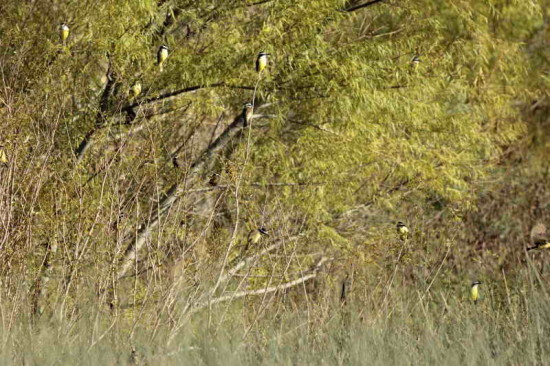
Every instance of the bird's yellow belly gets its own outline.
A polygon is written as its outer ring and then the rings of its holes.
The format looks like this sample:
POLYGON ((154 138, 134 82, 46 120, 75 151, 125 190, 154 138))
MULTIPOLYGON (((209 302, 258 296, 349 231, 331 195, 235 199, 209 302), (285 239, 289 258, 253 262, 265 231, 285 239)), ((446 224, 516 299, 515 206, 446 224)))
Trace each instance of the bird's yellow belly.
POLYGON ((263 57, 261 58, 260 59, 258 63, 258 70, 261 71, 267 66, 267 60, 263 57))
POLYGON ((477 300, 479 296, 479 292, 477 286, 473 288, 472 287, 471 294, 471 298, 474 302, 475 301, 477 300))

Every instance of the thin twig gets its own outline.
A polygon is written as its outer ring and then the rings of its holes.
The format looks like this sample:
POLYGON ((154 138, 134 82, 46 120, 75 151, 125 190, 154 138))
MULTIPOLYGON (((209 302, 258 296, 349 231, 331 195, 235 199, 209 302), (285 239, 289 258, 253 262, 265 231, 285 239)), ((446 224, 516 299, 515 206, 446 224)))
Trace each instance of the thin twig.
POLYGON ((406 241, 404 242, 402 246, 398 255, 398 257, 395 263, 394 271, 393 272, 389 283, 386 287, 386 291, 380 308, 380 313, 385 304, 394 281, 397 270, 399 266, 406 247, 407 245, 406 241))

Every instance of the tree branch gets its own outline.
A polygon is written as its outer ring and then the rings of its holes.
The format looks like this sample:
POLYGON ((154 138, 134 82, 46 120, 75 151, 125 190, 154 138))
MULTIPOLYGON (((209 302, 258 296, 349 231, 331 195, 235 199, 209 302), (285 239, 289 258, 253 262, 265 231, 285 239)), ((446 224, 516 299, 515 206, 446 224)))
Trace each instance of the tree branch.
MULTIPOLYGON (((321 186, 327 183, 293 183, 275 182, 273 183, 255 183, 245 184, 245 186, 254 187, 286 187, 291 186, 289 187, 316 186, 321 186)), ((187 192, 192 193, 205 192, 217 190, 223 190, 228 189, 234 187, 231 185, 215 185, 217 186, 206 187, 187 190, 187 192)))
MULTIPOLYGON (((154 228, 158 226, 160 219, 185 192, 186 185, 179 182, 172 185, 167 192, 165 197, 161 201, 156 212, 148 222, 142 225, 135 237, 130 241, 120 262, 120 267, 117 278, 120 279, 132 268, 137 255, 154 228)), ((205 164, 208 162, 242 131, 244 124, 244 119, 241 113, 234 120, 204 151, 195 161, 191 166, 188 174, 189 178, 194 176, 201 171, 205 164)))
POLYGON ((249 6, 255 6, 260 5, 271 2, 273 0, 261 0, 263 1, 259 1, 246 5, 249 6))
MULTIPOLYGON (((225 87, 235 89, 254 90, 254 87, 249 86, 231 85, 225 84, 225 82, 221 82, 212 84, 192 86, 180 89, 157 96, 142 100, 142 101, 133 103, 121 109, 120 111, 129 115, 129 120, 127 120, 125 124, 132 124, 132 122, 136 116, 135 112, 133 110, 134 108, 166 99, 186 93, 193 92, 201 89, 217 87, 225 87)), ((111 78, 110 66, 109 65, 108 77, 108 81, 102 94, 100 104, 100 109, 97 116, 95 125, 85 136, 75 151, 75 155, 77 156, 77 161, 81 161, 85 153, 92 144, 93 137, 97 132, 99 130, 105 126, 104 122, 106 113, 108 109, 108 98, 114 86, 114 79, 111 78)))
POLYGON ((192 86, 180 89, 170 92, 154 97, 149 98, 129 105, 122 109, 123 112, 127 112, 136 107, 152 103, 169 98, 179 95, 196 91, 201 89, 217 87, 225 87, 235 89, 254 90, 254 87, 249 86, 229 85, 223 82, 209 84, 192 86))
POLYGON ((319 271, 325 263, 331 260, 331 258, 323 257, 307 272, 310 272, 301 277, 289 282, 283 283, 276 286, 268 287, 256 290, 252 290, 235 292, 229 295, 221 296, 200 304, 191 309, 190 314, 215 304, 248 296, 258 295, 262 295, 283 290, 294 287, 314 278, 318 275, 319 271))
POLYGON ((107 80, 99 102, 99 108, 98 112, 96 116, 95 125, 86 135, 79 145, 74 154, 77 156, 77 162, 81 161, 86 151, 91 145, 94 135, 105 123, 106 114, 108 110, 109 102, 109 97, 112 91, 115 84, 115 79, 112 73, 112 64, 110 56, 109 58, 109 62, 106 74, 107 80))
MULTIPOLYGON (((264 249, 259 253, 245 258, 239 262, 229 270, 225 274, 220 277, 220 283, 227 281, 231 277, 235 275, 238 271, 246 266, 258 258, 280 247, 284 243, 282 240, 264 249)), ((294 238, 289 238, 292 239, 294 238)))
POLYGON ((372 0, 365 3, 349 7, 342 10, 340 11, 347 12, 352 12, 369 6, 374 5, 380 2, 385 1, 383 0, 372 0))

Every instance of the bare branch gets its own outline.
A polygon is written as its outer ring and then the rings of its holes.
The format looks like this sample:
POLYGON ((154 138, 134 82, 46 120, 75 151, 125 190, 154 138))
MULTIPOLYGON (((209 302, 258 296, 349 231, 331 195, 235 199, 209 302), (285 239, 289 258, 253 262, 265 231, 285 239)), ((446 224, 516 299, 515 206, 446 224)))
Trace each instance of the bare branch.
POLYGON ((351 12, 367 7, 374 5, 380 2, 385 1, 383 0, 372 0, 365 3, 353 6, 342 10, 342 11, 347 12, 351 12))
POLYGON ((85 153, 91 145, 93 137, 99 128, 95 127, 94 127, 87 133, 79 145, 75 152, 75 154, 77 158, 77 162, 81 161, 85 153))
POLYGON ((273 0, 261 0, 263 1, 259 1, 246 5, 249 6, 255 6, 265 4, 270 2, 273 0))
POLYGON ((115 83, 115 79, 112 72, 112 66, 111 59, 109 56, 109 61, 108 68, 106 73, 107 79, 106 83, 99 101, 99 109, 96 118, 95 122, 95 126, 89 131, 81 142, 75 152, 76 157, 78 162, 81 161, 86 151, 91 145, 94 135, 105 123, 106 114, 108 110, 109 101, 109 97, 113 90, 115 83))
POLYGON ((123 112, 128 112, 132 109, 138 106, 141 106, 170 98, 176 96, 187 93, 194 92, 201 89, 211 88, 218 87, 224 87, 234 89, 254 90, 254 87, 249 86, 231 85, 227 84, 224 82, 218 82, 220 83, 215 83, 203 85, 199 85, 183 88, 153 97, 136 102, 127 106, 122 109, 123 112))
MULTIPOLYGON (((327 183, 293 183, 275 182, 273 183, 253 183, 247 184, 244 186, 257 187, 286 187, 290 186, 290 187, 294 186, 298 187, 307 186, 321 186, 327 183)), ((218 185, 216 186, 206 187, 187 190, 187 192, 192 193, 205 192, 217 190, 223 190, 233 188, 233 185, 218 185)))
POLYGON ((195 312, 215 304, 248 296, 261 295, 284 290, 304 283, 316 277, 324 264, 332 259, 323 256, 309 272, 301 277, 291 281, 274 286, 255 290, 243 291, 235 292, 229 295, 222 296, 200 304, 195 307, 191 310, 191 314, 195 312))
MULTIPOLYGON (((264 249, 259 253, 245 258, 239 262, 225 274, 220 277, 220 283, 227 281, 231 277, 235 275, 239 270, 243 268, 250 263, 254 261, 258 258, 280 247, 284 243, 281 239, 281 241, 270 246, 264 249)), ((292 239, 294 238, 289 238, 292 239)))
MULTIPOLYGON (((185 192, 186 185, 177 182, 170 187, 165 196, 161 201, 156 212, 148 222, 141 225, 136 235, 128 244, 123 257, 120 263, 120 267, 117 278, 120 279, 124 277, 128 271, 132 268, 138 253, 144 245, 146 240, 150 235, 153 229, 158 226, 160 219, 185 192)), ((229 126, 224 130, 220 136, 210 144, 191 166, 188 176, 192 178, 203 169, 204 165, 208 162, 235 138, 241 132, 244 125, 244 118, 240 113, 229 126)))
MULTIPOLYGON (((254 90, 254 87, 248 86, 230 85, 223 82, 210 84, 193 86, 180 89, 133 103, 121 109, 120 111, 129 115, 128 119, 124 124, 132 124, 132 123, 136 116, 134 108, 154 103, 160 101, 183 94, 193 92, 201 89, 217 87, 224 87, 234 89, 254 90)), ((94 135, 102 128, 105 127, 105 119, 108 108, 108 98, 114 86, 114 81, 110 69, 107 73, 108 77, 108 81, 102 94, 100 102, 100 108, 96 120, 95 126, 88 132, 79 145, 75 152, 77 157, 77 161, 81 161, 85 153, 92 144, 94 135)), ((156 115, 154 113, 147 117, 156 115)))

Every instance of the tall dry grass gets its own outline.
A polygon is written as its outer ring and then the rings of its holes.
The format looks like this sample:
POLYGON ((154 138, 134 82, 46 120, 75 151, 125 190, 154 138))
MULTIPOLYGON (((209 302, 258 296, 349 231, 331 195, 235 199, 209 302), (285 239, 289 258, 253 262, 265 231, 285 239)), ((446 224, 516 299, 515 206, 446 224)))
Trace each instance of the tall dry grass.
POLYGON ((481 301, 475 306, 468 299, 468 285, 445 285, 441 278, 427 291, 424 285, 395 286, 389 293, 387 304, 382 304, 380 296, 370 301, 352 301, 344 306, 336 298, 326 306, 313 304, 281 309, 282 298, 269 304, 260 318, 254 317, 255 307, 253 302, 235 301, 229 306, 202 310, 176 327, 169 319, 142 318, 135 322, 129 314, 115 314, 94 304, 94 297, 82 298, 76 313, 66 315, 55 309, 47 316, 31 317, 21 306, 5 296, 0 303, 1 317, 0 360, 3 365, 130 365, 134 364, 191 365, 380 365, 432 365, 503 365, 548 364, 550 360, 550 344, 546 341, 550 330, 550 308, 545 276, 536 265, 528 264, 514 280, 504 278, 483 284, 481 301))

